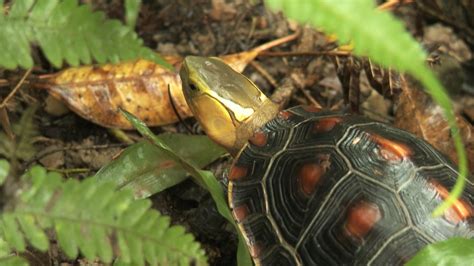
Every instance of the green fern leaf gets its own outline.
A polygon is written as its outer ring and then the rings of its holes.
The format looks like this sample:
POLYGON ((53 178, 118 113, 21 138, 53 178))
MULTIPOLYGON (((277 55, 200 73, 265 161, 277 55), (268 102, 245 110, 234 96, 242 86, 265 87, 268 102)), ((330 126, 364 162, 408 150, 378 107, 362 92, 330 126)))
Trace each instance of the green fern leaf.
POLYGON ((375 1, 371 0, 362 0, 358 1, 346 0, 338 1, 318 0, 295 1, 291 0, 266 0, 270 7, 281 10, 289 17, 304 23, 308 22, 330 33, 335 33, 341 42, 347 42, 352 41, 354 45, 354 54, 368 56, 377 63, 386 67, 392 67, 401 72, 405 71, 419 80, 430 92, 433 98, 443 109, 447 120, 450 126, 459 160, 459 177, 449 197, 434 211, 433 216, 440 216, 462 194, 467 174, 467 160, 466 153, 456 122, 451 101, 441 84, 425 64, 426 55, 419 44, 414 40, 404 28, 401 22, 397 20, 389 13, 376 10, 375 1))
POLYGON ((78 5, 77 0, 17 0, 12 3, 10 11, 7 15, 0 16, 0 65, 11 70, 19 66, 30 69, 33 65, 30 48, 30 44, 37 44, 43 51, 49 62, 56 67, 61 67, 64 61, 73 66, 77 66, 81 63, 91 64, 93 59, 99 63, 114 62, 121 60, 130 60, 140 57, 154 61, 169 68, 171 66, 149 48, 144 47, 142 41, 131 28, 124 25, 117 20, 107 20, 103 12, 93 12, 88 5, 78 5))
POLYGON ((31 158, 36 152, 33 143, 34 137, 38 135, 37 129, 34 123, 34 115, 37 109, 37 105, 33 105, 24 111, 19 121, 12 126, 13 131, 16 136, 15 140, 11 140, 7 137, 5 133, 0 132, 0 154, 10 159, 18 158, 23 160, 27 160, 31 158))
POLYGON ((114 191, 114 186, 108 182, 99 184, 93 179, 87 179, 81 182, 70 179, 64 181, 59 174, 52 172, 46 172, 44 168, 35 166, 23 176, 22 180, 27 182, 28 186, 18 199, 13 209, 0 215, 0 240, 4 238, 6 245, 3 249, 0 241, 0 262, 3 254, 7 256, 10 252, 10 248, 18 252, 24 252, 28 244, 40 250, 47 250, 49 246, 49 241, 44 230, 49 229, 54 229, 59 246, 68 257, 73 258, 78 256, 79 252, 86 258, 92 260, 98 258, 106 263, 111 263, 115 255, 123 263, 136 265, 153 264, 187 264, 194 263, 198 265, 206 264, 206 259, 203 251, 192 235, 186 233, 184 228, 180 226, 171 226, 169 218, 161 215, 157 211, 150 209, 152 203, 148 200, 134 200, 132 192, 128 190, 114 191))

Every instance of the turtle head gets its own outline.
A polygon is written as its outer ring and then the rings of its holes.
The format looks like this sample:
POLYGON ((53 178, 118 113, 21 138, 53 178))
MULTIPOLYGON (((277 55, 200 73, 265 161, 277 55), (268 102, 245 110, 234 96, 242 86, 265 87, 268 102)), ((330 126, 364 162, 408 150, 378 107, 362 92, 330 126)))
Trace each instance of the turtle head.
POLYGON ((180 73, 185 98, 191 110, 209 137, 235 155, 242 147, 255 130, 274 117, 278 111, 277 105, 271 102, 258 88, 253 82, 243 75, 235 71, 229 66, 218 58, 212 58, 192 56, 188 56, 184 60, 180 73))

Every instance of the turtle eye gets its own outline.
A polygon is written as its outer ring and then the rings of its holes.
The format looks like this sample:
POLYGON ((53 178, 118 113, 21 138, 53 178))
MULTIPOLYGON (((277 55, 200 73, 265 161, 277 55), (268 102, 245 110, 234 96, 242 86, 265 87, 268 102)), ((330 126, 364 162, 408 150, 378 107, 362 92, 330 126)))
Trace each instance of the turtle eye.
POLYGON ((190 83, 188 84, 190 89, 193 91, 197 91, 197 88, 194 84, 190 83))

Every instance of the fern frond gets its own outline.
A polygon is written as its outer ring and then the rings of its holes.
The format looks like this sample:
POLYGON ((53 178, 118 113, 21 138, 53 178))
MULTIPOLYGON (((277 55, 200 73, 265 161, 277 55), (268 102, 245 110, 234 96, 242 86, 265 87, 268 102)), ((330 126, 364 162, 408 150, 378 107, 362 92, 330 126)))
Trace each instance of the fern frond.
POLYGON ((14 141, 7 137, 4 132, 0 132, 0 154, 10 159, 16 158, 24 160, 28 160, 34 155, 36 151, 33 145, 34 137, 38 135, 37 128, 34 122, 34 115, 38 107, 39 106, 33 105, 27 109, 23 112, 21 117, 18 122, 13 124, 12 128, 15 135, 14 141))
POLYGON ((52 172, 47 172, 43 167, 35 166, 21 179, 30 183, 30 187, 21 193, 13 209, 2 214, 0 220, 1 236, 11 248, 18 252, 24 251, 28 244, 42 251, 48 250, 49 242, 45 229, 52 229, 55 233, 59 246, 68 257, 73 258, 78 256, 79 252, 88 259, 92 260, 97 258, 106 263, 110 263, 116 256, 122 263, 130 263, 134 265, 143 265, 147 262, 151 265, 164 264, 187 264, 193 263, 200 265, 206 264, 206 258, 198 242, 180 226, 171 226, 169 217, 160 215, 157 211, 150 209, 151 204, 150 200, 134 200, 132 193, 127 190, 115 191, 113 185, 108 183, 98 184, 93 178, 81 182, 70 179, 64 181, 59 174, 52 172))
POLYGON ((36 44, 41 48, 49 62, 56 67, 61 67, 64 61, 73 66, 77 66, 81 63, 91 64, 93 59, 100 63, 134 59, 139 57, 152 60, 162 65, 169 66, 164 60, 151 50, 143 46, 142 40, 138 38, 133 29, 124 25, 117 20, 110 20, 106 18, 103 12, 93 12, 88 5, 78 5, 77 0, 15 0, 11 6, 9 14, 0 15, 0 59, 0 65, 6 68, 13 69, 19 66, 30 69, 33 65, 33 60, 30 53, 30 44, 36 44))

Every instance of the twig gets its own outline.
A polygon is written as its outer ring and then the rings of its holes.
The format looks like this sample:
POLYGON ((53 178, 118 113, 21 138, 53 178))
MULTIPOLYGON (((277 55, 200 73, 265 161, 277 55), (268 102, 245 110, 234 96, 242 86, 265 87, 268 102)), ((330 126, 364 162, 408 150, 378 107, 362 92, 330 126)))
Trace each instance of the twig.
POLYGON ((28 75, 31 73, 32 69, 33 68, 31 68, 27 70, 21 79, 17 84, 14 89, 10 92, 0 105, 0 108, 4 108, 9 100, 11 99, 21 86, 24 82, 28 75))
POLYGON ((91 169, 87 168, 77 168, 65 169, 51 168, 47 168, 48 171, 52 171, 60 173, 65 175, 68 176, 71 174, 75 174, 86 173, 91 171, 91 169))
POLYGON ((381 10, 392 10, 397 7, 404 4, 408 4, 413 2, 413 0, 390 0, 378 6, 378 9, 381 10))
POLYGON ((310 52, 312 51, 304 52, 283 52, 285 51, 277 52, 273 52, 267 51, 261 52, 258 56, 280 57, 291 56, 343 56, 350 56, 351 54, 350 52, 346 51, 334 50, 330 50, 332 51, 310 52))
POLYGON ((274 88, 278 87, 278 85, 276 81, 262 66, 258 63, 254 61, 251 61, 250 64, 253 67, 271 84, 274 88))
POLYGON ((312 105, 318 108, 322 108, 321 104, 306 90, 303 88, 305 87, 304 82, 301 78, 301 77, 296 74, 297 73, 292 73, 291 77, 296 85, 296 86, 304 95, 309 101, 311 104, 312 105))

